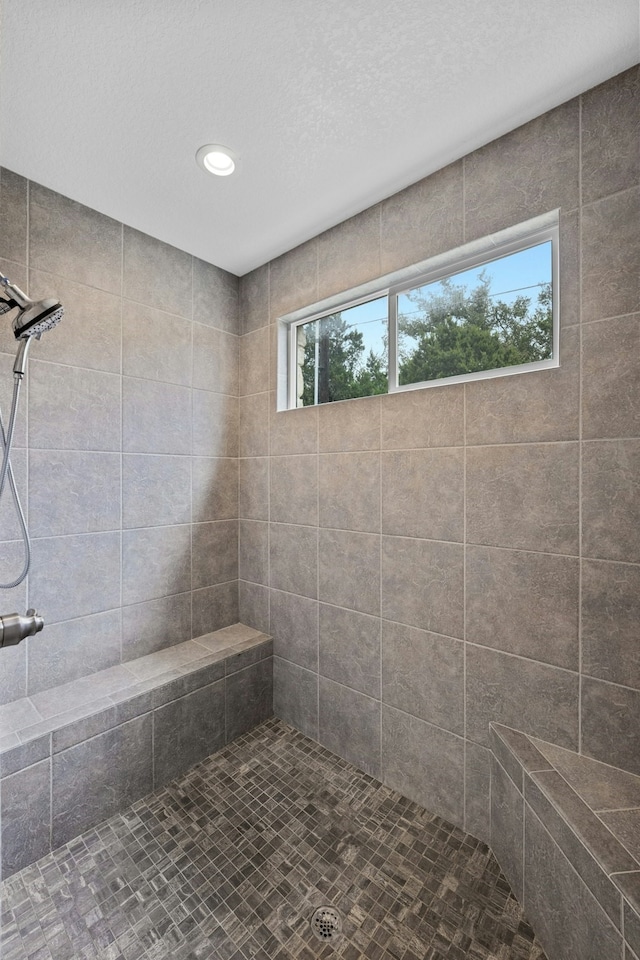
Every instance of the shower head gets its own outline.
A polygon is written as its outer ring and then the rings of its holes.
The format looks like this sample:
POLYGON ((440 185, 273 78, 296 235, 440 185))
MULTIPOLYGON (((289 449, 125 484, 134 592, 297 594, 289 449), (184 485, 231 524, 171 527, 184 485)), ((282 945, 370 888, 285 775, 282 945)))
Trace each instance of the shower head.
POLYGON ((13 321, 13 331, 16 339, 24 339, 35 336, 38 340, 42 333, 52 328, 62 319, 64 312, 62 305, 55 299, 50 298, 39 301, 33 301, 6 277, 0 274, 0 314, 7 313, 17 308, 17 313, 13 321))

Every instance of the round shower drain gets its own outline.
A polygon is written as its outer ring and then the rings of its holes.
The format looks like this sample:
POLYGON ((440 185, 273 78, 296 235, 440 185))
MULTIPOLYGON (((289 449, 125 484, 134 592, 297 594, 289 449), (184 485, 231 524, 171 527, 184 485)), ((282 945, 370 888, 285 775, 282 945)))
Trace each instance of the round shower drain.
POLYGON ((320 939, 325 941, 335 939, 340 935, 342 928, 342 921, 339 912, 334 908, 330 906, 322 906, 315 911, 311 919, 311 927, 314 934, 320 939))

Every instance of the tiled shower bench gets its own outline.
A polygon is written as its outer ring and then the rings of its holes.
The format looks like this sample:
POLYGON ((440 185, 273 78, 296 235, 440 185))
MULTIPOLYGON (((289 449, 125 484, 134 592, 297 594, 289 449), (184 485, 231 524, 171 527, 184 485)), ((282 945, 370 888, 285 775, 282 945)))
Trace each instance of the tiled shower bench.
POLYGON ((264 634, 238 623, 212 633, 0 707, 0 808, 2 880, 164 784, 272 715, 272 640, 264 634))
POLYGON ((491 724, 492 749, 491 792, 491 847, 550 960, 640 960, 640 777, 497 724, 491 724))

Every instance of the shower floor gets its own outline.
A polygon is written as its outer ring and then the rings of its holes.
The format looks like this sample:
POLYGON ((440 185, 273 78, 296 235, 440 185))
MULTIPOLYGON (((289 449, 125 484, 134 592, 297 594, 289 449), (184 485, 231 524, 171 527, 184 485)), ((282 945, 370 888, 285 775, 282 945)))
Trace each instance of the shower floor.
POLYGON ((186 775, 12 877, 2 885, 1 960, 108 960, 202 960, 290 960, 337 957, 351 960, 544 960, 544 955, 487 846, 387 788, 274 718, 195 767, 186 775), (330 942, 317 939, 309 925, 315 909, 326 904, 343 914, 343 934, 330 942))

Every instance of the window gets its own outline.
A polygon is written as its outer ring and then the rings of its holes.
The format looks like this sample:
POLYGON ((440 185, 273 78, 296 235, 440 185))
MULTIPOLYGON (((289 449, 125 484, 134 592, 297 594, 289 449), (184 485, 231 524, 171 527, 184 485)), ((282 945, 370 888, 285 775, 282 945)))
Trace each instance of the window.
POLYGON ((557 212, 470 244, 452 253, 401 271, 325 304, 325 308, 282 319, 288 332, 289 382, 288 406, 296 407, 540 369, 558 365, 558 249, 557 212))

